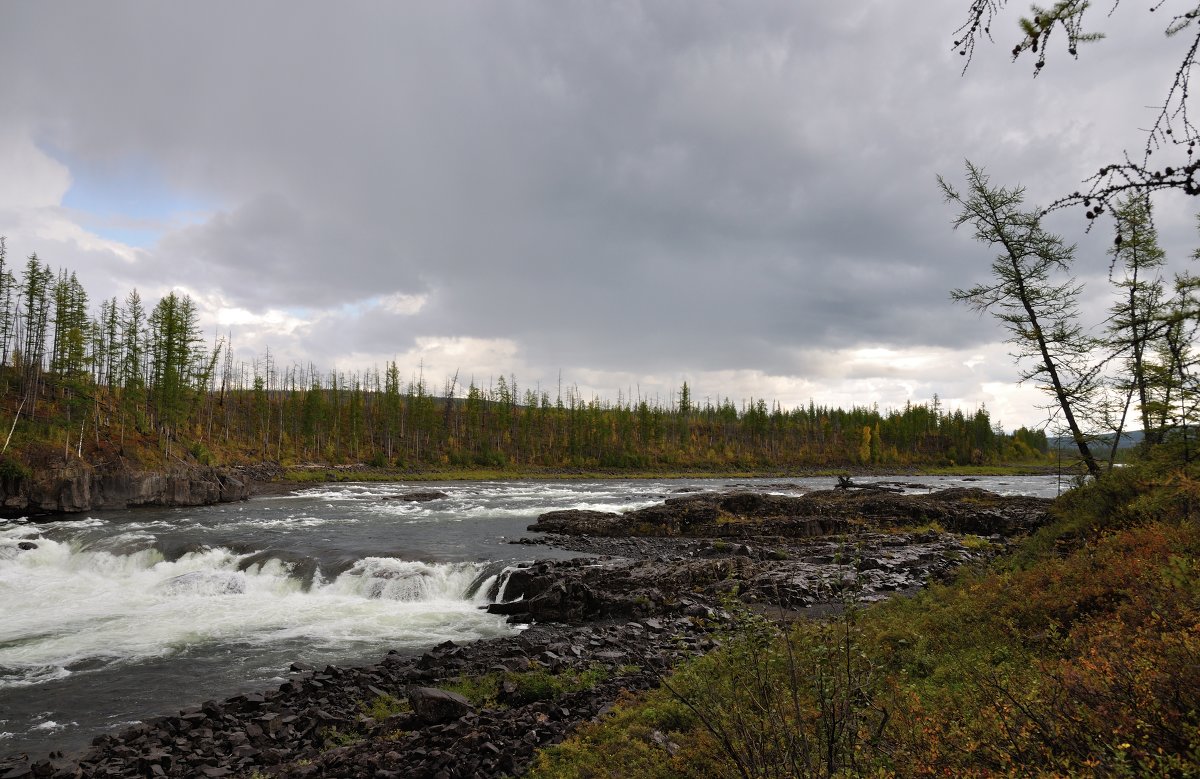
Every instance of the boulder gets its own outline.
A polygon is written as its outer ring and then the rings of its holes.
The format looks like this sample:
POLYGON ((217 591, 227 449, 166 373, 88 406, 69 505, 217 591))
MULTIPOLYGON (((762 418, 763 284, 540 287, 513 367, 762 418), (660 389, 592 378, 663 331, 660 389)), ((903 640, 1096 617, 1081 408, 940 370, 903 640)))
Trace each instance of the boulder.
POLYGON ((627 535, 628 533, 622 521, 622 515, 610 512, 571 509, 548 512, 539 516, 536 522, 528 527, 529 531, 562 533, 573 535, 627 535))
POLYGON ((473 705, 463 696, 453 692, 436 688, 410 686, 406 691, 407 698, 415 716, 425 725, 437 725, 451 722, 474 711, 473 705))
POLYGON ((537 621, 576 624, 583 622, 586 616, 596 615, 600 610, 601 600, 593 589, 578 579, 556 580, 546 591, 529 601, 528 614, 537 621))

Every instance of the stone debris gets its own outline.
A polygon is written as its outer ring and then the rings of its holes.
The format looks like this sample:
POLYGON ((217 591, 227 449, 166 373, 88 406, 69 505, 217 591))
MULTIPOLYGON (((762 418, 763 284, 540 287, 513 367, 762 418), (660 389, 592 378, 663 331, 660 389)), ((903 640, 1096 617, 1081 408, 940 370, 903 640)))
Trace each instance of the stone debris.
MULTIPOLYGON (((211 701, 146 721, 118 733, 98 736, 84 753, 67 757, 57 752, 40 761, 21 754, 0 762, 0 779, 78 779, 96 777, 247 777, 253 774, 274 777, 487 777, 521 773, 539 749, 561 741, 575 725, 598 716, 623 690, 640 691, 656 686, 660 677, 681 660, 715 648, 714 625, 680 617, 573 627, 535 625, 515 638, 459 646, 449 641, 417 656, 390 654, 377 665, 359 668, 326 667, 320 670, 295 662, 291 677, 276 690, 211 701), (558 673, 602 670, 600 681, 587 689, 521 705, 476 708, 461 695, 443 688, 463 678, 529 669, 558 673), (405 702, 404 710, 377 722, 368 715, 373 701, 405 702)), ((499 700, 507 694, 502 682, 496 691, 499 700)))

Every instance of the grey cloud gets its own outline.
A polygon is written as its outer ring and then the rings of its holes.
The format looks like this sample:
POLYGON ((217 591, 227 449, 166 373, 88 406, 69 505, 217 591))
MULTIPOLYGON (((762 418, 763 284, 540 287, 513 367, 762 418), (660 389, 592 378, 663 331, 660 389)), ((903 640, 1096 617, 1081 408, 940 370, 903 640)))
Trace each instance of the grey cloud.
POLYGON ((987 252, 949 229, 952 211, 940 201, 934 175, 960 176, 965 156, 989 167, 999 182, 1030 184, 1031 202, 1045 202, 1076 184, 1090 166, 1138 137, 1128 115, 1096 109, 1107 102, 1140 107, 1150 78, 1172 62, 1153 27, 1144 39, 1113 39, 1129 59, 1085 51, 1086 70, 1064 59, 1036 81, 1006 60, 1005 35, 980 51, 966 78, 949 43, 962 3, 812 5, 778 0, 748 6, 678 2, 367 4, 94 4, 69 8, 17 3, 0 31, 1 103, 34 123, 46 144, 86 162, 150 159, 171 186, 219 205, 208 221, 171 231, 129 275, 217 291, 233 305, 327 313, 302 341, 308 357, 328 364, 351 344, 361 352, 405 351, 420 335, 514 339, 533 370, 680 371, 760 370, 773 375, 816 375, 821 369, 805 351, 859 346, 969 348, 998 340, 994 324, 948 302, 948 289, 969 285, 986 273, 987 252), (428 294, 429 304, 416 315, 352 314, 375 296, 396 293, 428 294))

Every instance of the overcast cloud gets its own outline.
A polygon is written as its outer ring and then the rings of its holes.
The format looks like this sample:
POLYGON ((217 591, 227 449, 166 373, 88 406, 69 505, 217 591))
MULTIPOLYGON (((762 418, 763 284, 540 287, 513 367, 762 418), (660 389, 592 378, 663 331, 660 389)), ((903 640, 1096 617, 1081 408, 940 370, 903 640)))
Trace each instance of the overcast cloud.
MULTIPOLYGON (((1133 2, 1091 20, 1113 38, 1086 48, 1077 63, 1061 55, 1035 80, 1028 60, 1010 63, 1016 15, 1005 16, 967 74, 949 44, 966 0, 723 3, 671 2, 202 3, 6 3, 0 20, 0 228, 16 261, 35 251, 53 266, 74 269, 95 301, 137 288, 150 302, 174 287, 197 299, 209 330, 230 333, 239 360, 270 350, 280 360, 355 370, 398 359, 406 376, 423 367, 436 386, 453 373, 485 383, 502 373, 551 390, 559 378, 605 398, 636 391, 664 397, 686 379, 699 397, 896 406, 933 397, 970 411, 983 402, 1009 427, 1039 422, 1036 390, 1012 386, 1017 374, 996 324, 950 302, 947 291, 983 279, 990 257, 949 225, 954 213, 940 201, 935 175, 960 181, 965 157, 986 167, 998 183, 1027 185, 1032 202, 1047 203, 1126 148, 1136 149, 1187 41, 1162 38, 1162 20, 1133 2)), ((1054 224, 1082 245, 1080 271, 1100 299, 1110 235, 1082 236, 1083 219, 1071 213, 1054 224)), ((1159 215, 1169 251, 1184 258, 1195 244, 1189 203, 1164 203, 1159 215)))

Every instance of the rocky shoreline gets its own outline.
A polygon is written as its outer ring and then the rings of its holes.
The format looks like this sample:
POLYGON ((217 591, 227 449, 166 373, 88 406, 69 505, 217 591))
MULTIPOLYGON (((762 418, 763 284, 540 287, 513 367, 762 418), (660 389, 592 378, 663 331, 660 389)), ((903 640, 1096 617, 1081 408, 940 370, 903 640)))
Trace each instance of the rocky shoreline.
POLYGON ((389 655, 373 667, 312 669, 298 664, 278 690, 209 702, 96 739, 83 754, 32 760, 22 754, 0 761, 0 779, 99 777, 483 777, 522 774, 537 750, 558 742, 576 725, 602 715, 623 690, 648 690, 677 662, 715 648, 730 597, 785 613, 820 614, 849 602, 870 602, 915 589, 1004 551, 1013 536, 1029 532, 1047 519, 1048 499, 1005 498, 976 489, 955 489, 927 494, 903 494, 886 489, 821 491, 796 496, 747 492, 689 493, 625 514, 550 511, 529 528, 540 536, 517 543, 554 546, 599 556, 561 561, 540 561, 516 568, 495 585, 488 610, 528 627, 516 638, 457 646, 448 642, 419 656, 389 655))
POLYGON ((515 639, 458 646, 449 641, 419 656, 389 655, 376 665, 359 668, 328 667, 318 670, 294 663, 292 676, 276 690, 208 702, 136 725, 118 734, 98 736, 83 754, 68 756, 57 753, 34 762, 21 755, 0 763, 0 777, 212 777, 262 775, 281 777, 472 777, 521 773, 538 749, 561 741, 574 725, 600 715, 622 690, 643 690, 655 686, 659 677, 681 659, 713 649, 712 626, 681 618, 602 623, 585 627, 533 626, 515 639), (541 684, 547 679, 571 678, 588 673, 595 681, 585 689, 563 691, 560 695, 521 694, 525 677, 541 684), (465 679, 494 683, 494 704, 478 707, 457 693, 438 688, 465 679))

